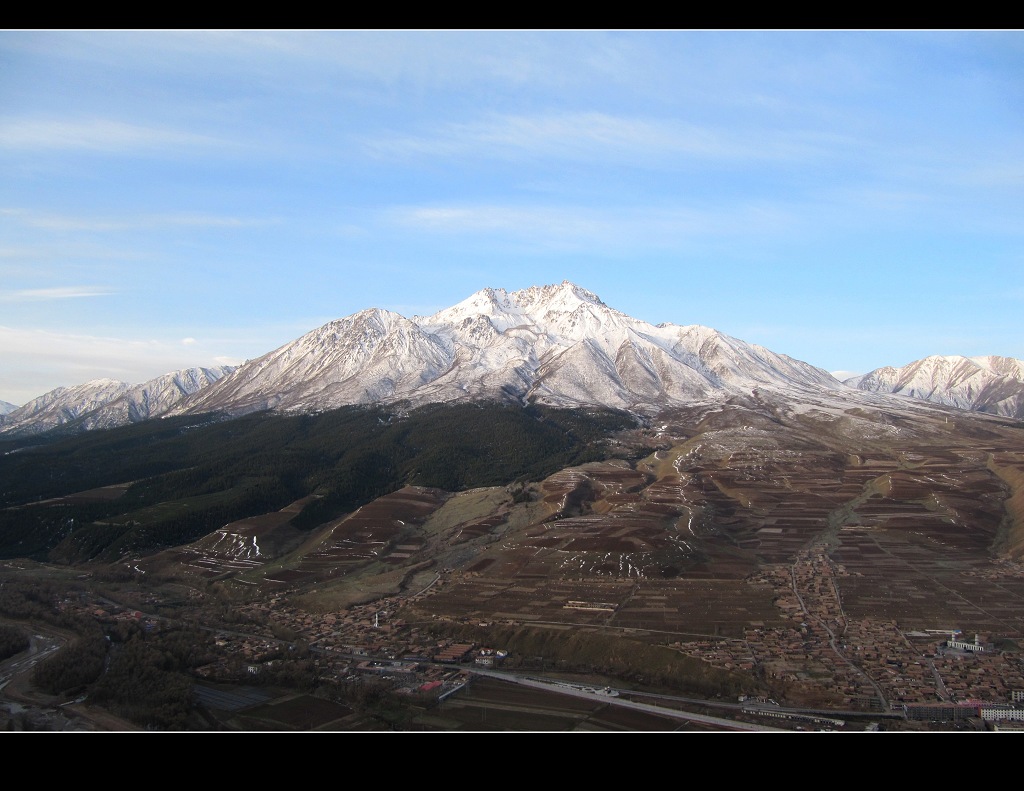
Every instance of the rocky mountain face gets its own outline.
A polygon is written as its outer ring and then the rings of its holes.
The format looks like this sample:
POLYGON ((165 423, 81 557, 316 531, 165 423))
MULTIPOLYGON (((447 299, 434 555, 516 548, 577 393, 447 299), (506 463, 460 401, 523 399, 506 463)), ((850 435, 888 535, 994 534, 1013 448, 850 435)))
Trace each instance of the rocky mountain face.
POLYGON ((269 408, 287 412, 315 412, 353 404, 407 402, 411 405, 481 399, 568 407, 601 406, 646 412, 766 386, 815 391, 843 387, 824 370, 701 326, 652 325, 610 308, 594 294, 569 282, 512 292, 488 288, 432 316, 408 318, 376 307, 329 323, 251 362, 171 410, 175 413, 218 411, 240 414, 269 408))
POLYGON ((515 291, 487 288, 433 315, 408 317, 373 307, 326 324, 238 368, 196 368, 175 372, 137 386, 105 379, 53 391, 0 417, 0 434, 36 433, 73 422, 80 429, 107 428, 159 416, 220 412, 234 417, 267 409, 285 413, 315 413, 350 405, 452 403, 482 400, 563 407, 600 406, 651 415, 665 409, 724 400, 758 390, 785 394, 800 402, 815 394, 896 394, 961 408, 1014 417, 1024 416, 1024 362, 1004 357, 930 357, 900 368, 883 368, 842 383, 822 369, 700 325, 650 324, 609 307, 597 295, 569 281, 515 291))
POLYGON ((967 357, 959 356, 930 356, 901 367, 883 367, 864 375, 845 380, 846 385, 870 392, 896 394, 970 410, 1017 418, 1024 417, 1024 361, 1006 357, 992 356, 967 357))
POLYGON ((18 435, 39 433, 60 426, 74 423, 81 430, 110 428, 164 415, 183 399, 214 383, 234 370, 230 365, 212 368, 190 368, 166 374, 144 383, 134 385, 110 379, 97 379, 72 387, 55 389, 6 414, 0 426, 0 434, 18 435))

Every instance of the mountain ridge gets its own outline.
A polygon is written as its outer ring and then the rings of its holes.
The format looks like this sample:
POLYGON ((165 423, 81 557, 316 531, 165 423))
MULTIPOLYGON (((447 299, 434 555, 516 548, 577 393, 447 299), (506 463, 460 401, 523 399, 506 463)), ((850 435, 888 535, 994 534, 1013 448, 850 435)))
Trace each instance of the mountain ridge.
POLYGON ((74 423, 81 430, 109 428, 165 415, 174 404, 234 371, 234 366, 194 367, 171 372, 142 383, 134 385, 109 378, 99 378, 75 386, 57 388, 5 414, 0 425, 0 434, 33 434, 74 423))
POLYGON ((841 388, 839 381, 822 369, 698 325, 650 324, 607 306, 597 295, 569 281, 510 292, 490 286, 430 316, 407 318, 376 307, 327 324, 244 365, 232 375, 175 406, 173 415, 216 410, 235 415, 266 408, 289 412, 314 412, 353 404, 406 402, 411 405, 479 399, 558 406, 602 406, 644 413, 762 386, 817 390, 841 388))
POLYGON ((846 385, 863 391, 900 395, 969 410, 1017 418, 1024 418, 1024 361, 994 355, 970 357, 955 355, 932 355, 899 367, 882 367, 863 375, 843 380, 846 385))
POLYGON ((155 417, 218 412, 233 417, 266 410, 288 413, 316 413, 352 404, 401 404, 408 406, 480 400, 565 407, 599 406, 650 415, 667 408, 703 402, 713 403, 763 387, 801 398, 820 393, 894 395, 1011 417, 1024 417, 1024 362, 1002 357, 931 356, 898 369, 887 367, 842 381, 821 368, 702 325, 651 324, 608 306, 596 293, 567 280, 513 291, 488 286, 429 316, 407 316, 375 306, 329 322, 239 367, 189 368, 134 386, 112 380, 98 380, 52 391, 0 417, 0 435, 33 434, 59 426, 83 430, 112 427, 155 417))

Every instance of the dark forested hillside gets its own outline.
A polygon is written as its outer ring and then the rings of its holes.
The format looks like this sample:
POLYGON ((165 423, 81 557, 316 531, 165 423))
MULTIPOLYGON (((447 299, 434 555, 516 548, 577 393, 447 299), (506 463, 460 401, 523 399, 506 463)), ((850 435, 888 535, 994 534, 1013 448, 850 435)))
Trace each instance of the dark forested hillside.
POLYGON ((113 559, 127 552, 144 552, 190 542, 232 520, 279 509, 309 494, 319 495, 292 522, 305 530, 409 483, 452 491, 539 478, 567 465, 603 458, 609 452, 605 440, 610 431, 634 425, 633 417, 614 411, 523 408, 490 404, 432 405, 408 412, 382 408, 348 407, 316 415, 277 415, 266 412, 226 421, 214 415, 151 421, 126 427, 69 437, 43 435, 28 443, 0 443, 0 557, 25 557, 62 561, 113 559))

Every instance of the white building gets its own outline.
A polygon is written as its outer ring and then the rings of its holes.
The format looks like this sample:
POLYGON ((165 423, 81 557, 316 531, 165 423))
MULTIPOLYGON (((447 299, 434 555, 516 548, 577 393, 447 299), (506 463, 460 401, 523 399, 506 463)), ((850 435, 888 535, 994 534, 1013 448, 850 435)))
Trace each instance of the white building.
POLYGON ((1024 721, 1024 707, 1019 707, 1001 704, 983 704, 980 708, 980 713, 983 720, 990 721, 1007 720, 1020 721, 1024 721))
POLYGON ((976 633, 973 644, 960 638, 961 632, 958 630, 951 633, 950 637, 946 642, 946 647, 975 652, 984 652, 986 649, 980 640, 980 636, 976 633))

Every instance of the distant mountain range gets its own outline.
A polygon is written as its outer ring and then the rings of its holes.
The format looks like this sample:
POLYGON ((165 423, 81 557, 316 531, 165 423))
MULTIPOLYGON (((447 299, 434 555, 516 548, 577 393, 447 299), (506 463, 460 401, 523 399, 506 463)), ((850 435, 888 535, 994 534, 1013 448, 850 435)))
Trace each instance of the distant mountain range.
POLYGON ((704 401, 719 401, 760 388, 797 396, 825 392, 894 394, 1011 417, 1024 417, 1024 362, 1000 357, 930 357, 898 369, 887 367, 841 382, 823 369, 699 325, 649 324, 607 306, 597 295, 569 281, 511 292, 488 287, 431 316, 409 318, 375 307, 328 323, 240 367, 191 368, 136 385, 104 379, 54 391, 0 416, 0 433, 15 435, 44 431, 62 425, 78 429, 107 428, 159 416, 216 412, 237 416, 267 409, 291 413, 315 413, 353 404, 406 404, 411 407, 431 403, 482 400, 567 407, 604 406, 645 414, 704 401))
POLYGON ((1017 418, 1024 417, 1024 361, 1006 357, 992 356, 967 357, 959 356, 930 356, 899 368, 882 367, 867 374, 844 380, 846 385, 870 392, 898 394, 964 409, 1017 418))
POLYGON ((93 380, 73 387, 59 387, 0 417, 0 433, 15 434, 30 434, 43 432, 59 426, 69 425, 81 430, 110 428, 164 415, 176 404, 234 371, 234 367, 223 366, 212 368, 190 368, 166 374, 144 383, 135 385, 110 379, 93 380))
POLYGON ((763 386, 821 389, 842 386, 827 371, 700 326, 652 325, 610 308, 594 294, 569 282, 511 292, 486 288, 454 306, 427 317, 407 318, 386 310, 370 309, 325 325, 276 350, 240 366, 236 372, 174 407, 171 412, 220 411, 237 414, 269 408, 287 412, 315 412, 353 404, 406 402, 413 406, 427 403, 490 400, 569 407, 601 406, 645 412, 763 386))

